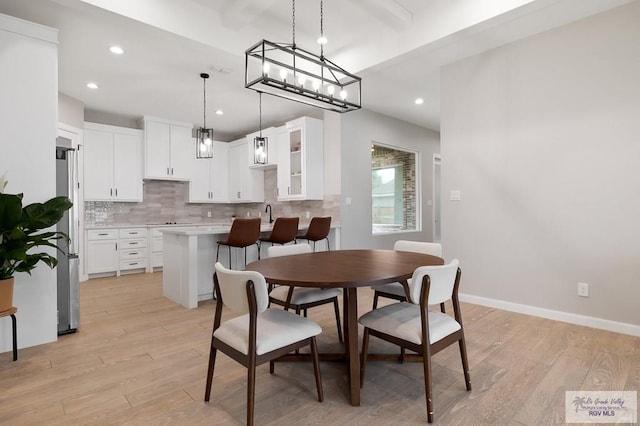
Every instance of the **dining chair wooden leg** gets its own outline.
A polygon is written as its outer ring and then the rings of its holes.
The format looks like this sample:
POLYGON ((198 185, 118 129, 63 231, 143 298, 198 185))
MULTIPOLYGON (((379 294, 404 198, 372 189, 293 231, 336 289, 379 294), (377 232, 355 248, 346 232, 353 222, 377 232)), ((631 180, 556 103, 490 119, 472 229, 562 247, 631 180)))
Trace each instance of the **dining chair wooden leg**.
POLYGON ((344 341, 342 332, 342 328, 341 323, 339 309, 337 296, 334 300, 334 308, 337 327, 338 337, 339 337, 339 341, 342 342, 344 341))
POLYGON ((253 425, 254 413, 255 392, 256 372, 256 362, 255 355, 253 356, 250 355, 249 358, 248 372, 247 391, 247 416, 246 425, 249 426, 253 425))
POLYGON ((432 391, 431 368, 431 362, 430 355, 428 352, 428 348, 422 352, 423 362, 423 369, 425 388, 425 393, 427 409, 428 420, 429 424, 433 422, 433 410, 432 391))
POLYGON ((275 361, 273 360, 272 359, 269 363, 269 368, 270 374, 274 374, 275 368, 275 361))
POLYGON ((440 303, 441 312, 444 313, 446 313, 445 307, 445 303, 443 302, 444 303, 440 303))
POLYGON ((366 327, 363 334, 362 346, 360 370, 360 387, 362 388, 364 383, 364 379, 365 369, 367 359, 369 340, 369 331, 366 327))
POLYGON ((207 402, 210 400, 211 389, 212 385, 212 379, 214 374, 214 370, 217 351, 213 346, 213 340, 212 342, 212 346, 210 350, 210 354, 208 368, 207 378, 205 390, 205 394, 204 401, 207 402))
POLYGON ((318 397, 318 402, 323 402, 324 398, 319 364, 319 359, 317 345, 315 336, 310 338, 310 346, 313 364, 314 374, 316 382, 317 391, 318 397))
POLYGON ((326 238, 327 244, 327 251, 331 251, 330 246, 330 242, 328 237, 326 238))
POLYGON ((378 296, 377 292, 374 292, 373 306, 372 309, 373 310, 377 309, 378 300, 378 296))
POLYGON ((469 391, 472 391, 470 375, 467 356, 466 346, 465 339, 463 338, 458 341, 459 345, 462 363, 463 370, 465 378, 466 389, 469 391))
POLYGON ((401 346, 400 349, 400 363, 403 364, 404 364, 406 356, 406 351, 405 347, 401 346))

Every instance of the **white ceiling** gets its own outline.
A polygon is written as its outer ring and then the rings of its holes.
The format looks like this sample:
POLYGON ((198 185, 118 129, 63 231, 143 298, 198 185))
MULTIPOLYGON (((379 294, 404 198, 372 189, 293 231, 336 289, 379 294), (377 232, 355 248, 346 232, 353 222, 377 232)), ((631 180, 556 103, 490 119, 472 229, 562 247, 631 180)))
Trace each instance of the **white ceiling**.
MULTIPOLYGON (((229 140, 258 129, 258 94, 244 87, 244 50, 261 39, 290 43, 292 36, 291 0, 0 0, 0 12, 59 29, 59 91, 83 102, 88 110, 134 119, 147 115, 202 125, 203 101, 201 71, 213 74, 207 83, 207 125, 214 128, 219 139, 229 140), (114 43, 125 48, 125 55, 115 56, 107 50, 114 43), (96 81, 101 87, 93 92, 85 86, 88 81, 96 81), (224 116, 212 114, 215 109, 224 109, 224 116)), ((335 63, 362 77, 363 107, 431 129, 439 130, 439 69, 443 65, 632 1, 625 0, 324 0, 324 30, 329 40, 324 54, 335 63), (424 97, 425 103, 418 107, 413 102, 416 97, 424 97)), ((310 51, 320 51, 315 41, 319 34, 319 0, 296 1, 296 43, 310 51)), ((263 126, 278 124, 303 114, 318 115, 323 111, 266 95, 263 99, 263 126)))

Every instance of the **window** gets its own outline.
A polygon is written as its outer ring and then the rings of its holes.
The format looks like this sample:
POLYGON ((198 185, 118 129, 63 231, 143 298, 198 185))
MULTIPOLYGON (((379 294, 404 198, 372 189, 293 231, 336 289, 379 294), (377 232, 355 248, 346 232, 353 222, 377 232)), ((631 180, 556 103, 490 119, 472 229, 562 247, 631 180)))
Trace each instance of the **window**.
POLYGON ((418 205, 417 201, 418 187, 416 153, 397 149, 373 143, 371 150, 372 180, 372 233, 376 234, 412 230, 418 230, 418 205))

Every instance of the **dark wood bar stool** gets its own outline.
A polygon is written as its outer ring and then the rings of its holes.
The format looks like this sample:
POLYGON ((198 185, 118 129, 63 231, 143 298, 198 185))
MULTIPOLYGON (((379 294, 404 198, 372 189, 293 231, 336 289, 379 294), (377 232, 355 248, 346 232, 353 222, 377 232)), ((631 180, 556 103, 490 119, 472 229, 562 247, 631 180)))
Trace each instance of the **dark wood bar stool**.
POLYGON ((259 239, 260 243, 260 246, 265 242, 271 243, 271 245, 278 244, 283 245, 291 242, 295 242, 298 231, 299 217, 280 217, 275 219, 272 231, 268 237, 259 239))
POLYGON ((17 307, 13 307, 5 311, 0 312, 0 318, 4 317, 11 316, 12 322, 13 345, 13 361, 17 361, 17 326, 15 314, 17 311, 17 307))
POLYGON ((318 241, 325 240, 326 238, 327 244, 327 250, 330 251, 330 245, 328 236, 330 231, 331 223, 331 216, 327 216, 325 217, 313 217, 305 234, 297 236, 296 239, 303 239, 313 243, 313 250, 315 253, 315 243, 318 241))
POLYGON ((246 266, 246 247, 250 246, 255 244, 258 248, 258 260, 260 257, 260 253, 258 241, 260 234, 261 218, 242 219, 238 218, 233 221, 227 240, 217 242, 218 246, 217 247, 216 262, 218 262, 220 246, 225 244, 229 249, 229 268, 232 269, 231 252, 231 247, 243 248, 244 252, 244 262, 246 266))

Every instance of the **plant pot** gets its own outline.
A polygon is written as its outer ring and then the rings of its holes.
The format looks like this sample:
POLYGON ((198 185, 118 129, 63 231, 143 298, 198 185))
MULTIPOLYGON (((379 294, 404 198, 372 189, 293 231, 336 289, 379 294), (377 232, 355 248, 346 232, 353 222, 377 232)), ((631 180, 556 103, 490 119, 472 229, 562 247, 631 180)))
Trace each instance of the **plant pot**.
POLYGON ((5 279, 0 280, 0 313, 8 310, 13 307, 13 299, 14 279, 12 276, 11 278, 5 279))

